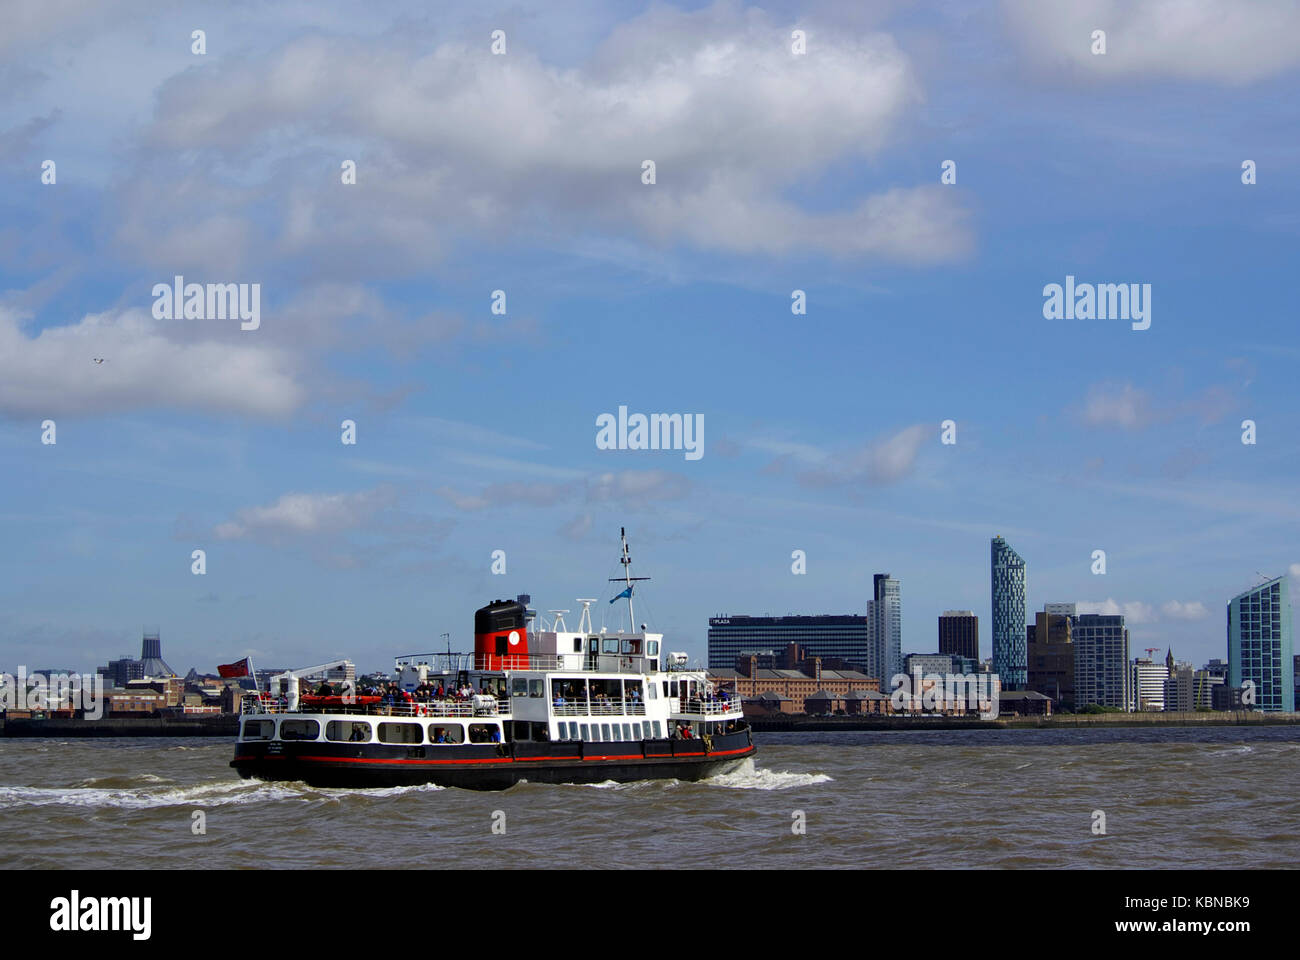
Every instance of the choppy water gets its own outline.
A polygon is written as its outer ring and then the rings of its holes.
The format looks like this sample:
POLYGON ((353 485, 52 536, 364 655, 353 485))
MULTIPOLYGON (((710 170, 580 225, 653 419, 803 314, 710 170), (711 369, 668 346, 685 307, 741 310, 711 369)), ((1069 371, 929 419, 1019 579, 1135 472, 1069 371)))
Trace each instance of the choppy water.
POLYGON ((1293 867, 1299 854, 1300 727, 1199 729, 1171 728, 1086 731, 875 732, 759 735, 760 754, 745 769, 697 784, 673 781, 575 786, 523 784, 501 794, 423 787, 344 790, 242 781, 227 766, 233 746, 224 740, 0 740, 0 868, 219 867, 772 867, 1293 867), (1106 813, 1106 835, 1092 834, 1094 809, 1106 813), (206 835, 192 832, 194 811, 206 815, 206 835), (806 834, 791 832, 796 810, 806 817, 806 834), (504 835, 492 829, 496 811, 504 812, 504 835))

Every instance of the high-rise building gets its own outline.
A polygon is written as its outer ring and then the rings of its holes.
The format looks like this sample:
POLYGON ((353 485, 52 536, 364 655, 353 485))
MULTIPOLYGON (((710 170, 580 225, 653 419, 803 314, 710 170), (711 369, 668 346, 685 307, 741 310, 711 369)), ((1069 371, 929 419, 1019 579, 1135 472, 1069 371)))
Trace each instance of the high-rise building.
POLYGON ((879 676, 887 689, 893 677, 902 672, 901 635, 901 602, 899 581, 886 574, 875 574, 873 581, 873 597, 868 603, 867 615, 868 633, 868 647, 867 674, 873 676, 879 676))
POLYGON ((1169 679, 1169 671, 1165 663, 1157 663, 1148 658, 1138 658, 1133 661, 1131 690, 1133 698, 1132 709, 1139 712, 1159 712, 1165 710, 1165 691, 1166 683, 1169 679))
POLYGON ((1082 614, 1075 617, 1070 625, 1075 655, 1075 702, 1077 707, 1094 704, 1128 710, 1132 708, 1130 692, 1132 679, 1129 657, 1129 635, 1123 615, 1082 614))
POLYGON ((991 542, 992 645, 994 672, 998 673, 1003 691, 1023 690, 1027 683, 1026 616, 1026 564, 1002 537, 998 535, 991 542))
POLYGON ((843 615, 791 616, 776 617, 740 615, 710 618, 708 630, 708 668, 713 669, 734 668, 740 655, 756 654, 775 657, 791 643, 796 643, 807 657, 837 658, 850 663, 865 664, 868 659, 868 636, 867 619, 861 615, 843 615))
MULTIPOLYGON (((1075 658, 1071 630, 1071 616, 1063 613, 1050 613, 1045 610, 1036 614, 1035 623, 1026 626, 1027 652, 1027 688, 1050 697, 1059 704, 1075 705, 1075 658)), ((1049 604, 1048 607, 1070 607, 1072 612, 1074 605, 1049 604)))
POLYGON ((1248 683, 1253 684, 1256 709, 1292 712, 1295 704, 1292 617, 1287 577, 1278 577, 1252 588, 1233 598, 1227 606, 1227 623, 1229 674, 1228 685, 1237 689, 1248 683))
POLYGON ((1169 679, 1164 682, 1164 708, 1166 712, 1191 712, 1197 708, 1196 687, 1196 672, 1192 664, 1183 662, 1172 663, 1172 656, 1166 664, 1173 663, 1169 669, 1169 679))
POLYGON ((938 623, 939 652, 976 660, 979 660, 979 642, 978 619, 973 611, 948 610, 939 616, 938 623))

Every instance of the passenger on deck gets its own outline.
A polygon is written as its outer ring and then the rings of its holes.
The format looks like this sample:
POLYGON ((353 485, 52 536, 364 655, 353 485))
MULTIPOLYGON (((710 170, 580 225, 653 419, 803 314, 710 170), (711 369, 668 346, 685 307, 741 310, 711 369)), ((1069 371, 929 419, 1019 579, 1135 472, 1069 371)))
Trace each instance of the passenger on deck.
POLYGON ((435 730, 435 734, 433 740, 434 744, 444 744, 448 743, 444 728, 438 727, 435 730))
POLYGON ((494 725, 491 729, 490 738, 491 742, 498 743, 502 742, 501 739, 501 733, 499 728, 494 725))
POLYGON ((316 696, 333 696, 334 692, 328 681, 322 681, 322 682, 316 691, 316 696))

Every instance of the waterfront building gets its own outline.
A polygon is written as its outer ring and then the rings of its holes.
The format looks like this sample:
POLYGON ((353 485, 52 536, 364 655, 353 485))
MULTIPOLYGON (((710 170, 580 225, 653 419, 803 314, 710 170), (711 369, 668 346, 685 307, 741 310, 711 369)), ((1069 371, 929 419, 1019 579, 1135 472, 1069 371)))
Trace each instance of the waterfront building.
POLYGON ((1227 608, 1229 687, 1238 688, 1253 682, 1256 708, 1265 711, 1293 712, 1295 701, 1291 605, 1287 577, 1278 577, 1258 585, 1232 598, 1227 608))
POLYGON ((938 617, 938 628, 939 652, 976 660, 979 660, 979 641, 978 618, 972 610, 948 610, 938 617))
POLYGON ((1166 682, 1169 678, 1169 671, 1164 663, 1156 663, 1147 658, 1138 658, 1133 661, 1131 689, 1133 697, 1132 709, 1141 712, 1159 712, 1165 709, 1164 695, 1166 682))
POLYGON ((819 691, 824 691, 834 694, 845 694, 852 690, 880 690, 879 680, 857 671, 824 669, 819 658, 813 658, 801 669, 766 669, 758 667, 754 658, 748 665, 740 660, 735 668, 709 668, 707 676, 718 688, 734 692, 744 698, 753 698, 769 692, 780 694, 799 702, 819 691))
POLYGON ((1094 704, 1128 710, 1132 708, 1130 692, 1132 680, 1129 658, 1129 634, 1123 615, 1082 614, 1075 617, 1070 625, 1075 657, 1074 676, 1076 708, 1094 704))
POLYGON ((890 577, 889 573, 875 574, 873 581, 873 596, 867 607, 868 643, 867 673, 872 676, 878 676, 887 688, 891 686, 893 676, 902 672, 901 631, 901 601, 899 581, 890 577))
POLYGON ((1071 630, 1075 604, 1048 604, 1043 611, 1035 614, 1035 622, 1026 626, 1027 672, 1027 689, 1041 693, 1051 698, 1058 704, 1075 705, 1075 654, 1071 630), (1048 608, 1068 609, 1069 613, 1050 613, 1048 608))
POLYGON ((992 644, 994 672, 999 675, 1003 690, 1009 691, 1022 689, 1027 685, 1026 614, 1027 607, 1026 588, 1026 564, 1002 537, 998 536, 991 541, 991 576, 992 644))
POLYGON ((1221 675, 1216 675, 1207 670, 1203 669, 1195 671, 1193 676, 1194 698, 1194 710, 1210 710, 1215 709, 1215 689, 1225 684, 1225 677, 1221 675))
POLYGON ((1196 709, 1196 671, 1191 663, 1179 662, 1173 664, 1169 671, 1169 676, 1164 685, 1164 709, 1168 712, 1190 712, 1196 709))
POLYGON ((738 657, 754 654, 776 657, 776 651, 796 642, 808 656, 834 658, 848 662, 865 663, 868 659, 867 619, 860 614, 840 615, 792 616, 777 617, 737 615, 710 618, 707 638, 708 652, 707 662, 710 669, 734 668, 738 657))
POLYGON ((910 677, 919 672, 921 675, 938 674, 942 675, 967 672, 957 668, 955 661, 964 658, 955 658, 949 654, 923 654, 914 653, 904 656, 902 672, 910 677))

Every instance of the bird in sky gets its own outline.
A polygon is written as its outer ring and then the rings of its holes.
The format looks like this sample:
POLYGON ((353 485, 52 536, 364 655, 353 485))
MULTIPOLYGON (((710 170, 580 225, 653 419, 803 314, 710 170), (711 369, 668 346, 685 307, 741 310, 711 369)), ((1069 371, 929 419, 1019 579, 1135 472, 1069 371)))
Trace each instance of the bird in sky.
POLYGON ((101 364, 105 362, 105 358, 92 358, 96 364, 101 364))

